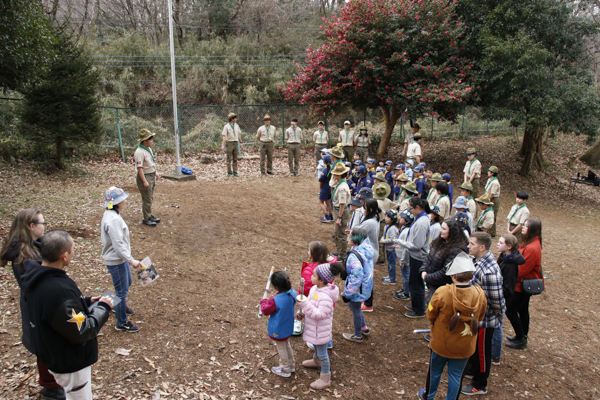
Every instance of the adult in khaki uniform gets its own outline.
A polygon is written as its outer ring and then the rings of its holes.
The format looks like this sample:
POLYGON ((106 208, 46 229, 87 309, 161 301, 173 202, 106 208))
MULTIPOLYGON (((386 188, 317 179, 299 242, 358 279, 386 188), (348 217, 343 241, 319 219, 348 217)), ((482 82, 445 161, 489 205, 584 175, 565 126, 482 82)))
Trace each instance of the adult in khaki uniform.
POLYGON ((350 169, 342 163, 337 163, 331 172, 333 185, 331 189, 332 191, 332 203, 334 208, 335 226, 334 234, 338 260, 346 257, 347 253, 347 242, 346 231, 350 217, 349 206, 351 199, 351 192, 346 180, 347 174, 350 169))
POLYGON ((486 184, 485 191, 493 205, 494 217, 494 222, 492 227, 488 232, 492 237, 496 237, 496 227, 497 217, 499 212, 500 202, 500 184, 497 177, 499 172, 498 168, 492 165, 488 170, 488 180, 486 184))
POLYGON ((315 144, 315 156, 317 165, 322 156, 321 150, 327 148, 329 143, 329 133, 325 129, 325 125, 323 121, 318 121, 318 130, 314 132, 313 137, 315 144))
POLYGON ((227 172, 229 176, 238 176, 237 169, 237 164, 239 153, 243 148, 241 134, 241 130, 237 122, 237 115, 233 113, 229 113, 228 118, 228 123, 223 127, 222 136, 223 136, 221 150, 226 152, 227 172))
POLYGON ((408 160, 412 160, 414 165, 418 165, 421 161, 422 157, 422 153, 421 142, 422 138, 421 134, 417 132, 413 135, 413 140, 408 146, 406 157, 408 160))
POLYGON ((294 117, 290 119, 291 125, 286 131, 285 135, 288 151, 288 163, 291 176, 299 176, 299 169, 300 149, 302 137, 302 132, 301 128, 297 127, 298 119, 294 117))
POLYGON ((371 143, 370 139, 368 135, 368 131, 366 126, 362 126, 359 131, 359 135, 355 136, 354 140, 354 144, 356 147, 356 151, 360 153, 362 163, 366 166, 369 151, 369 147, 371 143))
POLYGON ((257 138, 260 142, 260 165, 261 175, 270 174, 268 175, 273 175, 272 166, 274 147, 274 141, 276 134, 276 128, 269 123, 271 123, 271 119, 269 115, 265 115, 263 119, 264 125, 259 128, 257 132, 257 138), (265 155, 267 159, 266 171, 265 168, 265 155))
POLYGON ((151 148, 155 134, 146 129, 142 129, 139 133, 139 144, 134 153, 134 160, 137 173, 136 178, 136 182, 142 198, 143 224, 154 227, 160 222, 160 219, 153 216, 152 212, 153 194, 155 185, 155 181, 159 179, 159 175, 156 169, 156 162, 151 148))
POLYGON ((493 227, 495 219, 493 208, 493 204, 490 200, 488 194, 484 194, 480 197, 475 199, 482 213, 478 219, 475 225, 475 230, 489 233, 490 229, 493 227))
POLYGON ((354 148, 354 131, 350 129, 351 125, 350 121, 344 121, 344 130, 339 132, 339 141, 344 151, 346 158, 345 160, 348 161, 353 162, 354 148))
POLYGON ((466 154, 468 159, 463 170, 464 174, 464 181, 469 183, 473 186, 472 193, 473 197, 477 198, 479 194, 480 181, 481 171, 481 165, 480 161, 476 159, 477 153, 475 148, 468 148, 466 154))
POLYGON ((419 133, 420 129, 420 127, 418 123, 414 123, 411 128, 411 132, 407 132, 405 138, 405 139, 402 156, 403 158, 406 156, 408 147, 409 145, 413 140, 413 138, 415 134, 419 133))

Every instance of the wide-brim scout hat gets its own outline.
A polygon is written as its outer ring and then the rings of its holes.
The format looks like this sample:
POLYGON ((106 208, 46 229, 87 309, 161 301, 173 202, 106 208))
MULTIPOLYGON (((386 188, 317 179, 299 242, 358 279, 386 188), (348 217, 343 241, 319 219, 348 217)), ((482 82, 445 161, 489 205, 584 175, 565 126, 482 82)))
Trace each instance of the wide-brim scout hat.
POLYGON ((463 272, 475 271, 475 267, 473 262, 470 256, 463 251, 459 253, 449 265, 447 269, 446 274, 448 276, 452 275, 456 275, 463 272))
POLYGON ((127 198, 129 194, 125 192, 119 187, 112 186, 105 191, 104 200, 105 198, 105 208, 113 209, 113 206, 120 203, 127 198))
POLYGON ((375 179, 377 179, 381 181, 382 182, 386 182, 386 179, 384 173, 380 172, 378 172, 372 177, 375 179))
POLYGON ((396 210, 392 209, 391 209, 385 212, 387 216, 393 220, 395 222, 399 221, 398 220, 398 213, 396 210))
POLYGON ((475 148, 468 148, 466 154, 467 155, 476 154, 477 152, 475 148))
POLYGON ((415 133, 413 136, 413 140, 417 140, 422 139, 422 137, 421 133, 415 133))
POLYGON ((430 209, 432 213, 436 214, 436 215, 440 216, 440 211, 441 213, 440 207, 436 205, 432 205, 430 209))
POLYGON ((472 192, 473 190, 473 185, 469 182, 463 182, 461 186, 459 187, 461 188, 472 192))
POLYGON ((263 121, 271 120, 271 118, 268 114, 264 116, 263 121))
POLYGON ((363 131, 368 132, 368 130, 366 126, 361 126, 363 127, 360 127, 359 131, 363 131))
POLYGON ((439 173, 434 173, 431 178, 432 181, 440 181, 438 182, 444 181, 441 174, 439 173))
POLYGON ((140 143, 151 138, 155 136, 156 134, 151 132, 147 129, 141 129, 139 132, 139 137, 138 142, 140 142, 140 143))
POLYGON ((359 198, 355 198, 350 201, 349 205, 358 207, 362 207, 362 204, 359 198))
POLYGON ((493 173, 498 174, 499 172, 499 171, 498 167, 494 166, 491 166, 488 170, 493 173))
POLYGON ((410 208, 406 208, 399 214, 399 218, 403 218, 406 220, 404 221, 410 222, 414 221, 414 215, 410 212, 410 208))
POLYGON ((329 154, 339 159, 344 158, 344 153, 343 149, 339 146, 337 146, 329 150, 329 154))
POLYGON ((468 208, 466 203, 467 201, 466 197, 462 196, 459 196, 453 205, 454 208, 459 208, 464 209, 468 208))
POLYGON ((230 121, 234 118, 237 118, 237 115, 234 113, 229 113, 228 116, 228 121, 230 121))
POLYGON ((405 182, 408 182, 409 180, 406 174, 404 173, 397 175, 395 179, 397 181, 405 182))
POLYGON ((380 182, 373 186, 373 196, 375 199, 382 200, 388 197, 391 192, 391 187, 385 182, 380 182))
POLYGON ((348 172, 351 169, 342 163, 337 163, 331 172, 331 174, 336 175, 341 175, 348 172))
POLYGON ((493 205, 493 204, 490 200, 489 195, 486 193, 484 194, 478 198, 475 199, 476 202, 481 203, 487 205, 493 205))
POLYGON ((413 182, 409 182, 404 186, 404 190, 411 193, 416 194, 418 193, 416 186, 417 185, 413 182))

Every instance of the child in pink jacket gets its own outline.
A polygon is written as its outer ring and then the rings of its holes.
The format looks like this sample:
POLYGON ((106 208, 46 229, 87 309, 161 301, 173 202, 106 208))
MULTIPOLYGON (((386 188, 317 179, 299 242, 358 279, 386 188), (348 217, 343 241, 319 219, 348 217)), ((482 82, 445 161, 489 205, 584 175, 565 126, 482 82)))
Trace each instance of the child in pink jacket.
POLYGON ((309 385, 312 389, 322 390, 331 386, 330 362, 327 350, 327 343, 331 340, 334 303, 339 299, 339 291, 338 287, 329 283, 334 280, 335 276, 341 273, 343 266, 337 262, 332 264, 321 264, 316 267, 311 278, 312 287, 307 297, 298 296, 298 301, 305 319, 305 323, 303 339, 307 342, 314 344, 315 354, 312 359, 304 361, 302 365, 307 368, 321 368, 320 378, 309 385))

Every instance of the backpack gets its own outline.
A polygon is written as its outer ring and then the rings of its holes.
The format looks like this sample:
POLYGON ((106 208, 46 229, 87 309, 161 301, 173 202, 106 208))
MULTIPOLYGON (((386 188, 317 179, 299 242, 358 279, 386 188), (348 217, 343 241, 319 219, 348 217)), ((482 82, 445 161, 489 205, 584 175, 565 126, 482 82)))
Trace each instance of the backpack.
MULTIPOLYGON (((346 266, 349 254, 353 254, 356 256, 360 263, 363 268, 364 268, 364 261, 361 255, 355 250, 350 250, 348 253, 347 257, 343 260, 343 269, 341 273, 340 272, 340 276, 345 282, 347 279, 348 275, 346 271, 346 266)), ((360 289, 360 294, 362 294, 362 283, 360 289)))

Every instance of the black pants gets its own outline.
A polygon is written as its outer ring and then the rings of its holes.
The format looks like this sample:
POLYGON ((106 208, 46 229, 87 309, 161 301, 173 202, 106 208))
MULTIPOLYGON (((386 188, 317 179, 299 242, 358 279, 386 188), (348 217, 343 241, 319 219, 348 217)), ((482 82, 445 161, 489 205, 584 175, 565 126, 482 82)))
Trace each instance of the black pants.
POLYGON ((416 314, 424 314, 426 305, 425 304, 425 292, 424 283, 419 272, 419 270, 423 264, 423 261, 417 260, 411 257, 410 258, 410 266, 409 285, 410 291, 411 303, 413 310, 416 314))
POLYGON ((467 368, 473 375, 472 384, 475 388, 480 389, 487 388, 488 380, 490 374, 491 360, 491 349, 492 339, 495 328, 479 328, 476 349, 475 353, 470 357, 467 368))
POLYGON ((512 297, 510 303, 507 308, 506 315, 514 329, 517 339, 522 339, 528 335, 530 319, 529 312, 529 304, 531 295, 519 292, 515 292, 512 297))

